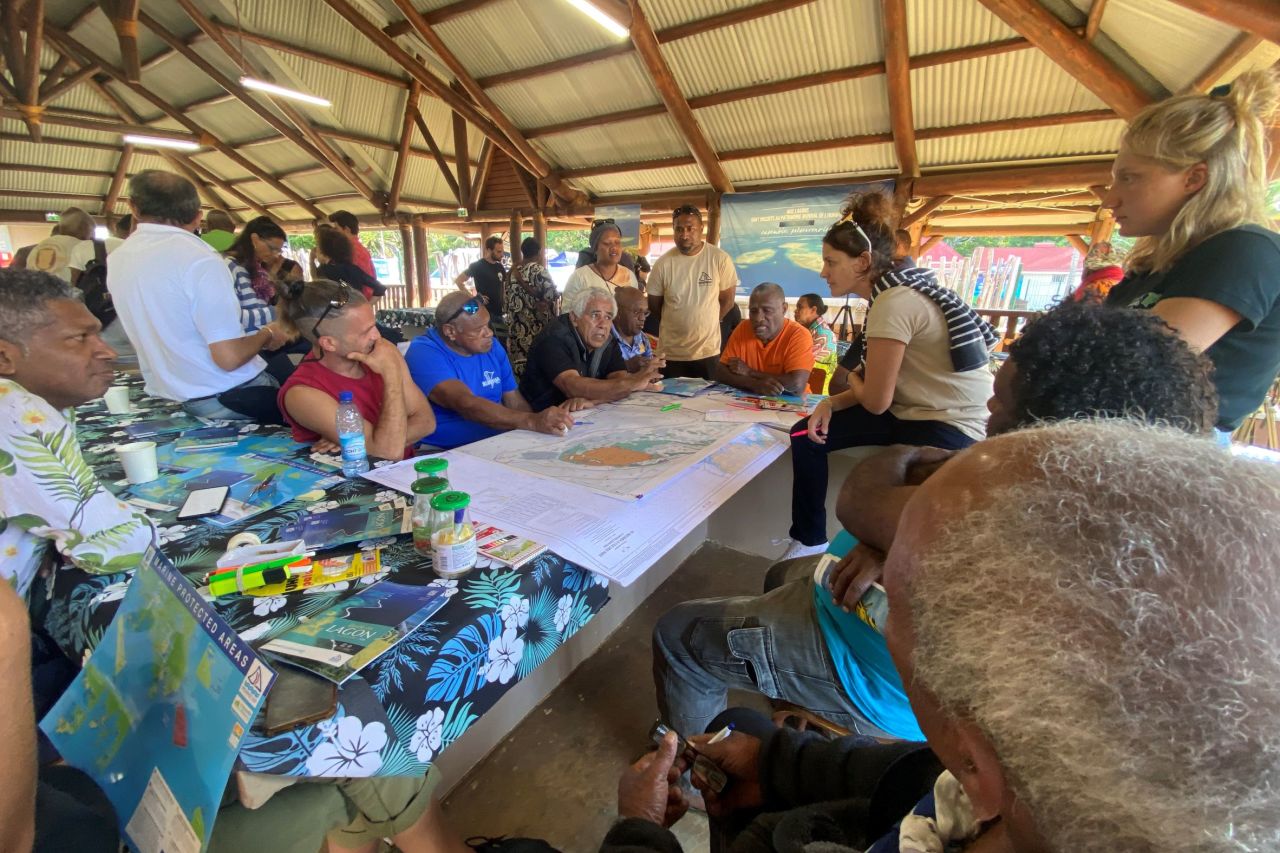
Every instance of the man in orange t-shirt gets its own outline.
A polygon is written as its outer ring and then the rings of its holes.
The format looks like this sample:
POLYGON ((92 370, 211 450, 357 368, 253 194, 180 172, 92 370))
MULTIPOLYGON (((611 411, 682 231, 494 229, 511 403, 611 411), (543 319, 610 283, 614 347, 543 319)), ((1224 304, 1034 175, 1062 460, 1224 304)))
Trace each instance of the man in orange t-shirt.
POLYGON ((716 381, 758 394, 773 395, 784 393, 802 395, 814 364, 812 337, 804 327, 787 317, 784 293, 778 284, 764 282, 753 289, 749 302, 749 318, 741 322, 731 335, 722 354, 714 377, 716 381))

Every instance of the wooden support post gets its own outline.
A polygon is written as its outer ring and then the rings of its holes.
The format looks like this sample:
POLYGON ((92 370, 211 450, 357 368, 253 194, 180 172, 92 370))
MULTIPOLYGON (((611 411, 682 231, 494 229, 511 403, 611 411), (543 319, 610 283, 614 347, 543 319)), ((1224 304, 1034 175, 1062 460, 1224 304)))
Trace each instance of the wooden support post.
POLYGON ((457 172, 457 184, 460 206, 468 206, 472 193, 472 186, 470 162, 468 150, 468 133, 465 119, 455 111, 452 115, 455 165, 457 172))
POLYGON ((721 224, 722 213, 721 208, 721 193, 716 193, 708 200, 708 207, 707 226, 705 240, 713 245, 718 246, 720 242, 721 224))
POLYGON ((907 205, 912 197, 914 184, 911 175, 901 174, 896 178, 893 199, 893 225, 894 229, 903 227, 901 223, 904 217, 907 205))
POLYGON ((1066 234, 1065 237, 1070 244, 1083 256, 1087 256, 1089 249, 1089 245, 1085 240, 1083 236, 1079 234, 1066 234))
POLYGON ((901 174, 916 177, 920 172, 917 154, 909 70, 908 39, 905 0, 882 0, 885 67, 892 134, 901 174))
POLYGON ((534 211, 533 218, 534 237, 543 253, 543 258, 546 258, 547 222, 545 214, 541 208, 534 211))
POLYGON ((431 290, 429 274, 429 254, 427 242, 427 232, 425 224, 419 219, 415 218, 412 225, 413 249, 415 260, 415 269, 418 297, 418 305, 425 306, 431 302, 431 290))
POLYGON ((521 210, 512 209, 510 217, 507 243, 511 258, 511 269, 516 269, 523 262, 520 245, 522 238, 521 234, 523 215, 521 210))
POLYGON ((480 247, 482 251, 485 247, 484 245, 491 236, 493 236, 494 226, 490 223, 482 223, 480 226, 480 247))
POLYGON ((396 222, 401 242, 402 280, 404 284, 406 300, 411 307, 419 307, 414 244, 410 224, 406 218, 401 218, 396 222))
POLYGON ((474 177, 470 195, 465 206, 471 211, 480 209, 480 203, 484 194, 485 186, 492 168, 494 158, 495 148, 491 141, 486 139, 482 145, 479 163, 474 177))
POLYGON ((414 116, 418 114, 416 108, 421 88, 417 81, 412 81, 406 94, 406 100, 400 134, 399 147, 391 184, 388 195, 387 213, 394 215, 398 208, 405 177, 412 137, 414 116))
POLYGON ((430 150, 432 156, 459 206, 465 206, 465 198, 461 193, 458 182, 446 159, 426 124, 419 110, 415 108, 413 112, 414 121, 430 150))
POLYGON ((109 225, 115 220, 114 208, 119 198, 135 147, 131 144, 125 144, 123 148, 114 174, 103 202, 103 214, 109 225))

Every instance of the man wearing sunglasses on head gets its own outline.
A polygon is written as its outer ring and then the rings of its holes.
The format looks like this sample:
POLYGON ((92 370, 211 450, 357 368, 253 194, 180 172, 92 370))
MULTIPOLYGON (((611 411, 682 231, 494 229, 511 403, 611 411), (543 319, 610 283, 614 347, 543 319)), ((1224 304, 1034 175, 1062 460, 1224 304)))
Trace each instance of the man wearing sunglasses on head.
POLYGON ((307 283, 289 282, 278 303, 279 324, 308 340, 314 346, 280 390, 277 404, 292 428, 295 441, 317 444, 320 449, 333 450, 337 445, 336 417, 340 392, 350 391, 365 422, 366 445, 369 456, 397 460, 411 455, 413 445, 435 429, 435 418, 425 398, 413 381, 404 360, 395 345, 380 337, 372 307, 361 293, 342 283, 320 279, 307 283))
POLYGON ((411 342, 405 358, 412 379, 427 398, 435 415, 437 428, 424 441, 434 447, 449 449, 477 441, 513 428, 563 436, 573 424, 571 411, 592 405, 585 400, 570 400, 535 413, 519 390, 505 349, 493 334, 484 297, 457 292, 444 295, 437 307, 435 327, 411 342))
POLYGON ((613 337, 612 325, 618 309, 613 293, 602 286, 592 286, 580 290, 565 300, 564 312, 535 339, 530 351, 524 375, 519 386, 522 394, 536 412, 576 397, 599 403, 619 400, 638 390, 661 390, 661 376, 657 361, 634 373, 628 371, 617 340, 613 337))

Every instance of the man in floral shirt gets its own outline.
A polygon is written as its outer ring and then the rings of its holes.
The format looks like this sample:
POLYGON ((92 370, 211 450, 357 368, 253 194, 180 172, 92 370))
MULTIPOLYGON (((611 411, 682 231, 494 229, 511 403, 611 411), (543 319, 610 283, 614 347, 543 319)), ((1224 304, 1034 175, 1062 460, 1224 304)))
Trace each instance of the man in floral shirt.
POLYGON ((26 597, 41 566, 52 556, 50 546, 65 560, 91 573, 115 573, 135 567, 152 538, 148 519, 120 501, 100 483, 83 458, 75 434, 73 407, 102 395, 114 380, 112 362, 116 354, 99 336, 100 324, 81 302, 74 288, 54 276, 30 270, 0 270, 0 557, 0 575, 26 597))

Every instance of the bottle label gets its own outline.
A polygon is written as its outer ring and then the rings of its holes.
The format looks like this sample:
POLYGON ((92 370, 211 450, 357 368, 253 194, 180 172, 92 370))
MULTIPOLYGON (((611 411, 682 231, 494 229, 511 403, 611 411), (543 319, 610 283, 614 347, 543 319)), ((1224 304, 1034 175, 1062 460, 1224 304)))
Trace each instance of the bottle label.
POLYGON ((344 462, 361 462, 367 458, 364 433, 346 433, 340 435, 341 455, 344 462))
POLYGON ((436 531, 432 538, 432 555, 434 572, 443 577, 450 577, 462 574, 474 567, 477 556, 477 542, 471 525, 453 525, 436 531))

